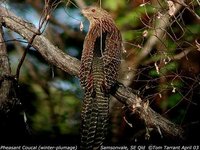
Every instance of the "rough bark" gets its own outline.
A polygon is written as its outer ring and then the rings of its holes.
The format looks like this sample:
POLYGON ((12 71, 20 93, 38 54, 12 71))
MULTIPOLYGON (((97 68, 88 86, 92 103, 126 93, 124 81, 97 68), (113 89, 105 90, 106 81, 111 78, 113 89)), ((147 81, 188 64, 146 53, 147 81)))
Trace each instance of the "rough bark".
MULTIPOLYGON (((11 81, 6 77, 9 76, 11 71, 10 68, 7 52, 5 42, 4 44, 3 33, 1 21, 2 20, 0 17, 0 110, 7 109, 6 104, 8 104, 10 99, 9 97, 10 93, 11 85, 12 85, 12 81, 11 81)), ((9 110, 4 110, 7 111, 9 110)))
POLYGON ((22 138, 24 136, 24 132, 26 135, 26 125, 23 119, 22 110, 21 104, 16 94, 16 80, 11 75, 11 71, 8 56, 6 47, 5 42, 3 37, 2 20, 1 15, 0 17, 0 121, 0 138, 1 144, 6 141, 10 141, 14 140, 15 141, 19 139, 19 134, 22 138))

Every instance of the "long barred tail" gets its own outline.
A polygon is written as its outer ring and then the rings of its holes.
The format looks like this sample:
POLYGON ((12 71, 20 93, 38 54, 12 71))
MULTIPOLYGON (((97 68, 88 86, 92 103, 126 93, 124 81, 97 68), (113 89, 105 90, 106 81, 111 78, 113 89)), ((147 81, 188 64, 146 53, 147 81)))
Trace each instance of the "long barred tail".
POLYGON ((107 133, 108 126, 109 114, 109 97, 107 96, 103 93, 100 94, 104 94, 104 97, 102 97, 99 99, 97 99, 98 111, 98 119, 96 133, 94 145, 94 147, 99 149, 99 148, 103 143, 106 137, 107 133))
POLYGON ((85 88, 85 95, 82 108, 82 119, 81 140, 81 149, 100 149, 100 147, 103 143, 107 134, 107 129, 109 117, 109 95, 104 91, 103 87, 104 79, 104 75, 102 69, 102 61, 96 60, 93 63, 92 74, 92 78, 90 82, 92 82, 92 89, 91 86, 87 86, 91 88, 85 88))
POLYGON ((85 97, 82 109, 82 120, 81 139, 81 149, 99 149, 101 145, 102 145, 107 133, 108 120, 108 116, 109 104, 108 105, 109 98, 104 96, 104 97, 101 96, 105 93, 101 93, 101 95, 96 94, 96 96, 95 98, 91 97, 91 95, 86 92, 85 95, 85 97))

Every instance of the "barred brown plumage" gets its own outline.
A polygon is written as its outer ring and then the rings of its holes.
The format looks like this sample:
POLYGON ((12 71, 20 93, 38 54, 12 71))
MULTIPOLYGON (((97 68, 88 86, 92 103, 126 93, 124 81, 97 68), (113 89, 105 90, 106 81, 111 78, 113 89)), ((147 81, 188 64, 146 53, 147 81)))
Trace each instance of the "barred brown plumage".
POLYGON ((104 10, 100 8, 96 7, 88 7, 82 10, 83 15, 88 19, 90 23, 89 30, 85 38, 81 60, 81 66, 79 75, 81 84, 84 90, 84 97, 81 116, 82 118, 81 141, 81 149, 99 149, 105 139, 107 132, 107 128, 109 116, 109 91, 116 81, 117 79, 121 56, 122 44, 122 40, 120 32, 117 28, 111 16, 104 10))

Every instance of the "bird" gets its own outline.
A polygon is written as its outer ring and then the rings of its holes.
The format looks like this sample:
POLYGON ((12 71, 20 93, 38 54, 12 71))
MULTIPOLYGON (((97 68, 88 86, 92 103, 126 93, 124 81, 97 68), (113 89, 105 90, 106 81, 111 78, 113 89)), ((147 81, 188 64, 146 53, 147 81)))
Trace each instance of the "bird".
POLYGON ((82 106, 81 117, 81 149, 100 149, 104 142, 106 138, 107 134, 109 118, 109 105, 110 93, 112 86, 116 83, 120 66, 121 59, 122 43, 122 38, 121 34, 114 21, 111 15, 105 10, 101 8, 94 6, 90 6, 85 8, 81 11, 84 16, 88 19, 89 23, 89 28, 86 36, 84 40, 82 56, 81 57, 81 64, 79 72, 80 83, 84 91, 84 98, 82 106))

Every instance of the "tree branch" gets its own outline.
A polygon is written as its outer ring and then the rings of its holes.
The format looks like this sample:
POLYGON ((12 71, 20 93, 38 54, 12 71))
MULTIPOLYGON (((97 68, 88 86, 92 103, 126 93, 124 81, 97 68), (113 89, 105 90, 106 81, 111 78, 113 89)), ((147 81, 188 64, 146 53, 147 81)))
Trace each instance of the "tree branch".
MULTIPOLYGON (((164 15, 163 13, 163 17, 159 18, 158 17, 156 21, 155 19, 156 24, 154 28, 155 28, 152 32, 145 44, 141 50, 141 51, 133 61, 132 64, 133 65, 132 70, 136 70, 136 69, 141 62, 151 51, 157 42, 159 42, 159 38, 157 37, 162 37, 162 36, 165 32, 167 27, 171 24, 170 19, 172 19, 174 16, 174 19, 176 19, 175 16, 179 11, 182 7, 183 6, 178 3, 175 3, 175 8, 172 16, 170 16, 168 10, 164 15)), ((127 72, 129 73, 125 75, 121 81, 124 85, 129 86, 132 82, 135 76, 135 72, 127 72), (126 79, 128 75, 128 80, 126 79)), ((125 64, 124 66, 126 66, 125 64)))
MULTIPOLYGON (((131 112, 137 114, 141 120, 143 120, 147 126, 147 128, 153 128, 165 134, 175 138, 182 139, 183 137, 183 131, 181 127, 177 126, 157 113, 152 110, 147 104, 147 103, 142 102, 141 98, 139 97, 135 94, 128 88, 119 83, 118 83, 112 95, 129 108, 131 112)), ((47 62, 52 64, 66 72, 72 75, 78 75, 80 65, 80 61, 79 60, 64 53, 53 45, 42 35, 37 35, 34 40, 32 44, 32 45, 43 57, 47 62)), ((9 11, 2 7, 0 7, 0 12, 4 26, 11 29, 19 34, 25 39, 26 39, 28 42, 36 31, 37 33, 37 29, 31 24, 18 17, 9 11)))
POLYGON ((5 123, 6 119, 8 116, 12 116, 13 109, 18 108, 19 108, 20 104, 19 100, 16 98, 16 94, 14 86, 14 79, 11 75, 11 70, 8 57, 6 46, 3 36, 3 31, 2 27, 3 23, 3 19, 0 15, 0 121, 1 119, 0 128, 0 132, 2 131, 1 129, 1 125, 5 123))
POLYGON ((10 66, 7 53, 6 47, 3 37, 2 20, 1 15, 0 18, 0 113, 3 109, 1 108, 8 102, 8 98, 11 86, 11 81, 7 80, 6 81, 6 76, 9 76, 11 72, 10 66))
MULTIPOLYGON (((79 68, 78 68, 80 63, 77 59, 68 55, 67 55, 59 49, 50 43, 45 37, 41 35, 37 35, 34 40, 32 44, 33 47, 42 55, 45 60, 53 65, 54 65, 68 73, 73 75, 77 75, 78 73, 79 68)), ((25 21, 15 15, 11 12, 2 7, 0 7, 0 12, 2 19, 2 21, 6 27, 17 33, 22 36, 22 37, 28 41, 30 41, 34 34, 37 33, 38 30, 32 24, 25 21)))
POLYGON ((152 128, 156 130, 160 133, 161 137, 164 135, 169 137, 183 140, 184 138, 184 132, 180 126, 176 125, 160 115, 149 107, 149 105, 148 101, 146 102, 142 101, 140 97, 136 94, 134 94, 131 88, 127 87, 126 87, 122 84, 118 83, 117 86, 116 90, 113 90, 117 92, 112 93, 112 95, 126 106, 128 107, 132 114, 136 114, 140 119, 141 120, 145 123, 147 128, 152 128))

